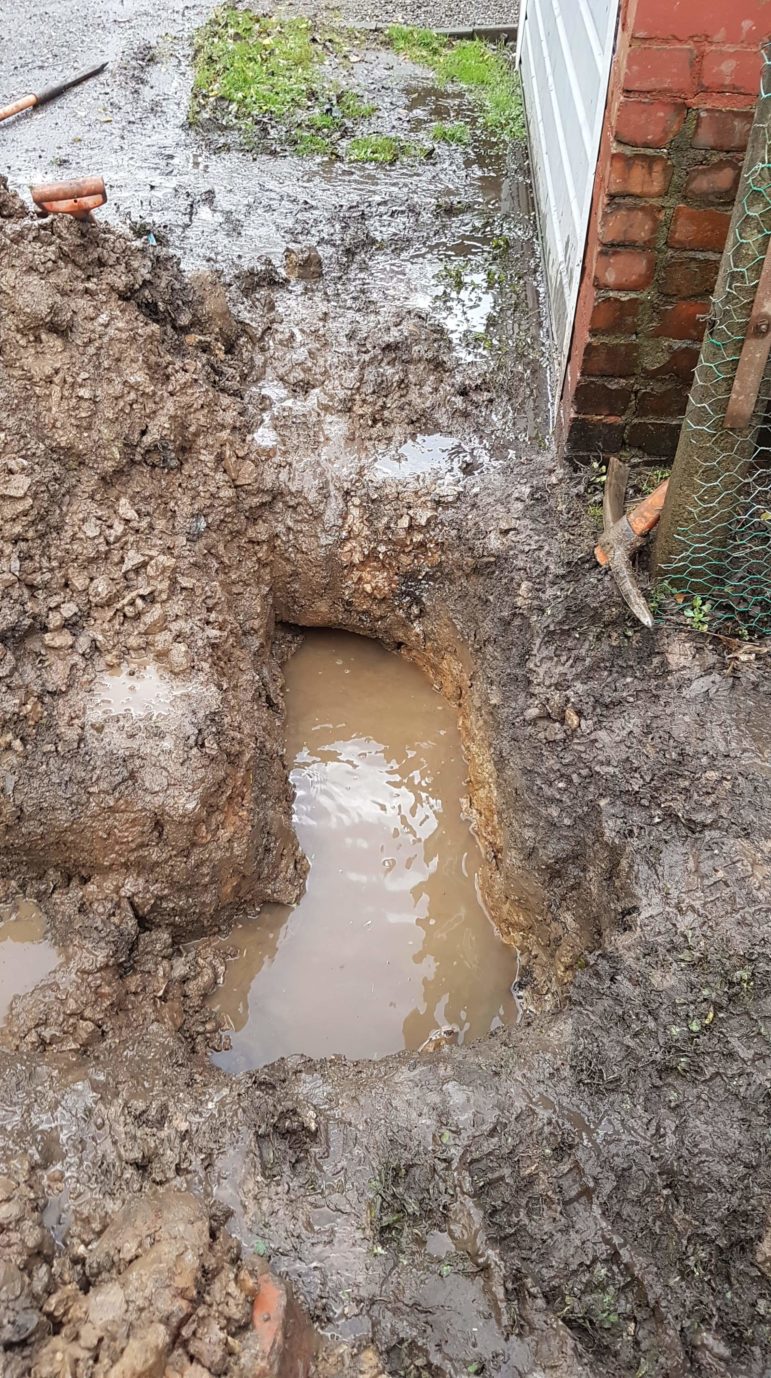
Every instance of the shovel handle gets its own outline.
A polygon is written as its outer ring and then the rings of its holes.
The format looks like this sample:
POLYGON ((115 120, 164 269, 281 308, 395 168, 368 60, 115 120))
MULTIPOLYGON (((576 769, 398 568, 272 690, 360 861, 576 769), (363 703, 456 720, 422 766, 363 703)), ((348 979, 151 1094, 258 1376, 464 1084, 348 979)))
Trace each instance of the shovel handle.
POLYGON ((107 66, 107 61, 73 78, 49 87, 38 93, 25 96, 13 103, 0 110, 0 122, 26 110, 46 103, 54 99, 59 95, 87 81, 103 72, 107 66))
POLYGON ((20 98, 6 107, 0 109, 0 122, 1 122, 37 105, 38 99, 36 95, 32 94, 20 98))

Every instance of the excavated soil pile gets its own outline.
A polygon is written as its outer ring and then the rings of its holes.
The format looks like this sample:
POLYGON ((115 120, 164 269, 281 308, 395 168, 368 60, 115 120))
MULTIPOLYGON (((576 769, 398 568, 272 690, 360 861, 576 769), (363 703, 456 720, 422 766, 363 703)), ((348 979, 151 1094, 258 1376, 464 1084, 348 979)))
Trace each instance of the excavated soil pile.
MULTIPOLYGON (((761 655, 724 652, 678 631, 636 632, 590 561, 591 535, 572 480, 542 446, 524 442, 506 461, 411 478, 378 469, 378 454, 419 432, 509 434, 512 399, 478 363, 457 364, 447 338, 421 314, 400 308, 338 311, 310 248, 294 247, 284 273, 259 265, 239 281, 238 320, 216 278, 184 276, 171 258, 105 229, 32 220, 6 191, 0 204, 1 808, 0 901, 24 895, 41 905, 62 964, 37 990, 17 998, 0 1037, 0 1336, 9 1378, 255 1375, 307 1371, 438 1378, 467 1374, 761 1376, 771 1345, 767 1146, 771 969, 768 953, 768 780, 761 655), (213 946, 178 941, 221 925, 242 906, 297 898, 305 869, 291 830, 280 667, 287 640, 275 620, 376 634, 424 666, 459 707, 494 914, 526 958, 518 994, 537 1014, 479 1044, 361 1064, 295 1058, 229 1079, 206 1059, 223 1035, 203 1002, 223 970, 213 946), (272 1338, 259 1328, 267 1257, 320 1329, 293 1359, 297 1325, 272 1338)), ((342 232, 329 270, 332 286, 358 249, 342 232)))

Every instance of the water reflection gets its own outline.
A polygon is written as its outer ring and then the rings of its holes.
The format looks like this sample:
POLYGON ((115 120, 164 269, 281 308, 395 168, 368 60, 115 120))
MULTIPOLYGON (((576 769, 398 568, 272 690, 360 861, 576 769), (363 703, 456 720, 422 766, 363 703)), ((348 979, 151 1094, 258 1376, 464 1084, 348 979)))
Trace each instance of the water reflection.
POLYGON ((287 667, 288 752, 294 766, 296 828, 311 865, 305 895, 294 909, 270 905, 227 939, 240 949, 214 1002, 233 1022, 233 1049, 217 1059, 230 1068, 261 1064, 292 1052, 373 1057, 402 1047, 417 1048, 439 1025, 456 1024, 461 1038, 477 1036, 517 1015, 510 989, 516 970, 516 956, 501 943, 478 897, 479 850, 461 810, 466 773, 454 712, 416 668, 376 644, 340 633, 311 633, 287 667))
POLYGON ((9 903, 0 904, 0 1020, 4 1018, 14 996, 30 991, 58 965, 58 957, 55 947, 45 939, 45 921, 40 907, 31 900, 19 899, 9 903))

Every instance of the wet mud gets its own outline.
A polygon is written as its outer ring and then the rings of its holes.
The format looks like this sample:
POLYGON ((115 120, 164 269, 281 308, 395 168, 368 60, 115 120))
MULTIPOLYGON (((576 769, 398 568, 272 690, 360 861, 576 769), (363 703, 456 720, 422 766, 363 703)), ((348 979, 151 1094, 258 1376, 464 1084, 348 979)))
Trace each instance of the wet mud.
MULTIPOLYGON (((108 31, 117 58, 108 81, 8 129, 3 146, 12 185, 0 194, 0 919, 0 964, 13 926, 37 904, 58 963, 11 1002, 0 1032, 0 1338, 8 1378, 251 1375, 265 1359, 253 1313, 266 1270, 287 1285, 313 1333, 296 1371, 439 1378, 473 1374, 762 1378, 771 1350, 771 1249, 768 1214, 769 829, 766 657, 670 627, 637 630, 594 563, 582 478, 557 466, 548 443, 534 239, 521 157, 503 162, 476 125, 469 149, 443 149, 418 167, 338 169, 246 155, 186 129, 190 27, 206 12, 187 6, 167 75, 154 50, 177 11, 120 10, 108 31), (515 993, 523 1018, 476 1040, 362 1060, 295 1055, 235 1074, 218 1065, 230 1035, 212 1003, 226 975, 228 933, 263 904, 296 905, 309 875, 292 823, 284 682, 291 626, 358 632, 402 653, 441 691, 461 728, 485 904, 520 962, 515 993), (33 221, 14 192, 33 176, 78 173, 84 123, 113 193, 103 227, 33 221)), ((372 58, 395 121, 416 119, 438 99, 425 72, 372 58)), ((57 17, 44 41, 25 48, 61 63, 90 20, 57 17)), ((19 59, 8 83, 43 86, 19 59)))

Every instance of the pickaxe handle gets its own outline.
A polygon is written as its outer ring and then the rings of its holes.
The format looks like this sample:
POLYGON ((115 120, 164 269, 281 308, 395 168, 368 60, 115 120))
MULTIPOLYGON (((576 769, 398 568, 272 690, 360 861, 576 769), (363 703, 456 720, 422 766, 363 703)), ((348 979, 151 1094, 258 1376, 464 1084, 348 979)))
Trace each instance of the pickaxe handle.
POLYGON ((606 547, 607 535, 612 534, 614 545, 624 544, 629 554, 640 545, 644 536, 648 534, 658 522, 662 513, 668 488, 668 480, 663 480, 652 493, 648 495, 627 514, 622 516, 611 528, 609 533, 605 532, 602 539, 595 548, 595 553, 598 563, 604 566, 609 562, 609 551, 606 547))
POLYGON ((105 70, 107 63, 103 62, 98 66, 80 74, 76 77, 49 87, 36 94, 29 94, 19 99, 0 110, 0 122, 26 110, 46 103, 66 91, 73 88, 98 75, 105 70))

